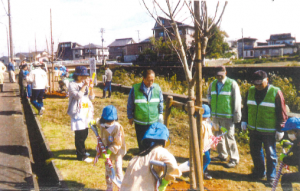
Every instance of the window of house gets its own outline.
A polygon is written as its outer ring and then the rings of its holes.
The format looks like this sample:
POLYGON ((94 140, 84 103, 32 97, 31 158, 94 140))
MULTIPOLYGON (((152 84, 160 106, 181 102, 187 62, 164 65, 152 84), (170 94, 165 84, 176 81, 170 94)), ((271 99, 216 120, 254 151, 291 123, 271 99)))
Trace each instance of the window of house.
POLYGON ((142 52, 142 46, 138 46, 139 53, 140 52, 142 52))
POLYGON ((151 50, 154 50, 154 46, 151 46, 151 50))
POLYGON ((164 36, 164 32, 159 32, 159 37, 163 37, 164 36))
POLYGON ((165 23, 165 20, 161 20, 161 22, 164 26, 165 23))
POLYGON ((250 56, 253 57, 253 51, 250 51, 250 56))
POLYGON ((183 35, 182 30, 179 30, 179 34, 182 35, 183 35))

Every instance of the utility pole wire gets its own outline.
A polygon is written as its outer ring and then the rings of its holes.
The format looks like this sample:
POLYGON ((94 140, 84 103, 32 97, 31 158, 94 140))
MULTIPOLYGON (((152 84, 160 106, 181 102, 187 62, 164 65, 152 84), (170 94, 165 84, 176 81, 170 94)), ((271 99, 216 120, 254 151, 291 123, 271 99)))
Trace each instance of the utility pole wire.
POLYGON ((8 14, 4 5, 3 0, 1 0, 2 4, 6 14, 7 17, 8 15, 8 14))

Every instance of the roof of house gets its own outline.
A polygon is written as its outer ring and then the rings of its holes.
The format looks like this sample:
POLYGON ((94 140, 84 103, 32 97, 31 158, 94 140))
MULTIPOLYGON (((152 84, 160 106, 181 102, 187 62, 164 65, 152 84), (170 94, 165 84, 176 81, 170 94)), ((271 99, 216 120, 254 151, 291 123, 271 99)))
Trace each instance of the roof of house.
POLYGON ((296 39, 290 35, 292 34, 290 33, 284 33, 280 34, 276 34, 270 35, 270 39, 265 40, 267 41, 274 40, 281 40, 296 39))
POLYGON ((43 53, 47 51, 33 51, 29 53, 25 52, 16 53, 15 55, 17 56, 22 55, 26 57, 29 57, 36 53, 37 54, 43 53))
POLYGON ((277 45, 274 45, 260 46, 253 47, 253 49, 259 49, 274 48, 279 48, 286 47, 286 44, 281 44, 277 45))
POLYGON ((241 41, 248 42, 252 42, 257 40, 258 39, 254 38, 247 37, 245 38, 238 39, 238 42, 243 42, 241 41))
MULTIPOLYGON (((102 49, 102 46, 91 43, 90 44, 83 46, 79 46, 72 49, 102 49)), ((103 49, 107 49, 107 47, 103 47, 103 49)))
POLYGON ((130 44, 135 43, 133 39, 131 38, 123 38, 121 39, 117 39, 109 45, 107 46, 110 47, 125 46, 126 44, 130 44))
MULTIPOLYGON (((169 28, 173 27, 171 25, 171 20, 169 19, 164 18, 159 16, 159 17, 156 19, 161 21, 163 20, 165 21, 163 25, 164 25, 165 28, 169 28)), ((180 22, 175 21, 178 27, 185 27, 194 28, 193 26, 180 22)), ((156 21, 154 28, 152 30, 160 29, 162 28, 156 21)))

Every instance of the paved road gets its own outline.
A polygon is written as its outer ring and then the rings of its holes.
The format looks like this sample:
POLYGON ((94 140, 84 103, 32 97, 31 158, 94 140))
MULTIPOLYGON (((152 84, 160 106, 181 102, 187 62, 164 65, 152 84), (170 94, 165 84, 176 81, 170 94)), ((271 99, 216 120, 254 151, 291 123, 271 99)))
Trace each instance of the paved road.
POLYGON ((31 153, 29 141, 27 133, 27 128, 24 122, 24 118, 22 109, 21 100, 20 102, 18 83, 8 83, 8 74, 5 74, 4 92, 0 93, 0 161, 0 190, 33 190, 33 178, 31 167, 30 153, 31 153))

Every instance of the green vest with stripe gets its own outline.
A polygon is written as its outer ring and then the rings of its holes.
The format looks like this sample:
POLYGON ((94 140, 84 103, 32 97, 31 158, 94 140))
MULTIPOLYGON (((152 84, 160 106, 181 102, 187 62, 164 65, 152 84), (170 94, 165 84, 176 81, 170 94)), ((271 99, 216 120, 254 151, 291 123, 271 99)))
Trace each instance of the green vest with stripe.
POLYGON ((263 101, 258 105, 257 104, 255 100, 255 94, 256 90, 254 86, 250 87, 248 95, 247 105, 248 107, 248 128, 251 130, 256 130, 260 132, 263 132, 272 133, 276 131, 276 123, 275 102, 275 98, 279 89, 279 88, 269 85, 266 95, 263 101))
POLYGON ((218 80, 217 79, 212 82, 211 91, 211 103, 212 115, 213 117, 224 118, 232 118, 233 115, 232 110, 232 94, 231 96, 232 84, 233 80, 227 77, 223 87, 219 93, 218 95, 217 90, 217 84, 218 80))
POLYGON ((134 98, 135 98, 134 102, 135 106, 134 113, 134 122, 141 125, 147 125, 152 124, 158 121, 159 115, 159 111, 158 111, 160 100, 160 89, 158 85, 159 84, 153 84, 152 95, 150 100, 147 100, 140 88, 141 88, 141 83, 139 83, 133 85, 134 91, 134 98))

